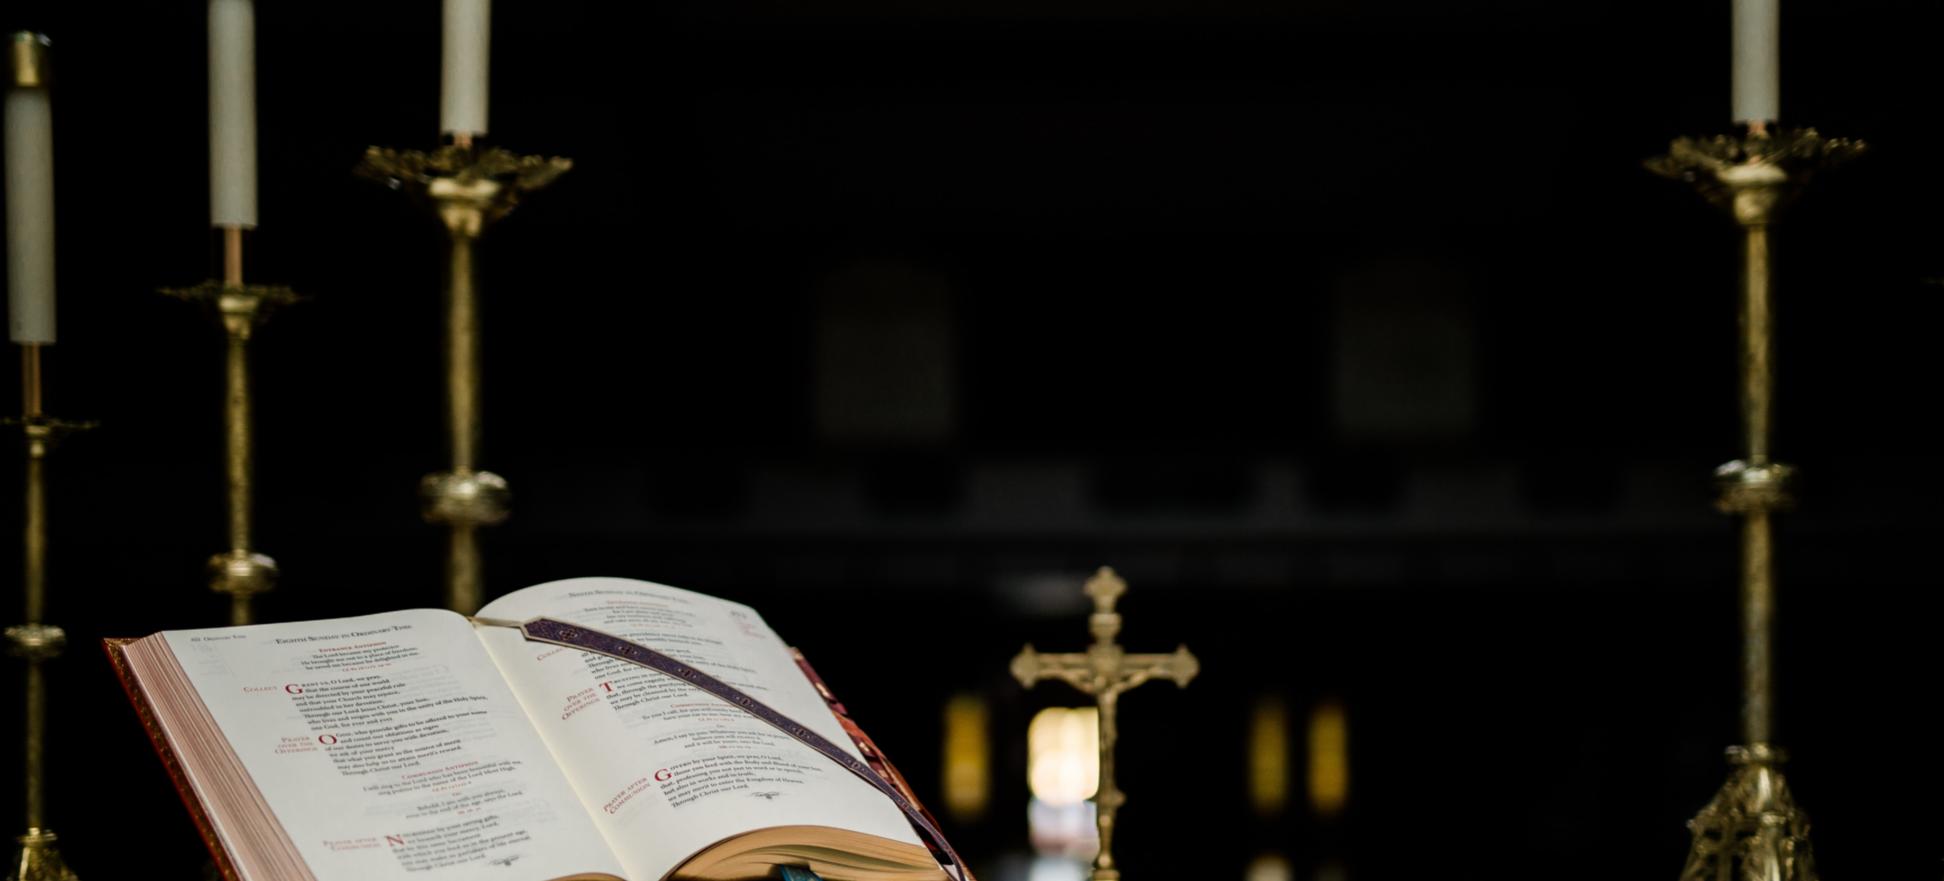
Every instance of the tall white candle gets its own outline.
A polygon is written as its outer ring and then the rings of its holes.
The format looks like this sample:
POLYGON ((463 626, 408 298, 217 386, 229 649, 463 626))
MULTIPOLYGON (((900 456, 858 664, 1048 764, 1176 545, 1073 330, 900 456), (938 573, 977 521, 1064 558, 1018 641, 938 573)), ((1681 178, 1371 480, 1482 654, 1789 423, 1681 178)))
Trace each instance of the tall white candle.
POLYGON ((441 130, 446 133, 483 134, 487 131, 488 82, 490 35, 490 0, 444 0, 443 77, 441 101, 441 130))
POLYGON ((208 0, 211 225, 251 227, 257 226, 257 138, 254 59, 254 13, 252 0, 208 0))
POLYGON ((1744 123, 1773 121, 1779 118, 1779 0, 1733 0, 1734 53, 1732 91, 1733 120, 1744 123))
POLYGON ((13 34, 9 47, 12 75, 4 104, 4 149, 10 338, 17 344, 55 343, 53 157, 50 99, 44 82, 46 38, 26 32, 13 34))

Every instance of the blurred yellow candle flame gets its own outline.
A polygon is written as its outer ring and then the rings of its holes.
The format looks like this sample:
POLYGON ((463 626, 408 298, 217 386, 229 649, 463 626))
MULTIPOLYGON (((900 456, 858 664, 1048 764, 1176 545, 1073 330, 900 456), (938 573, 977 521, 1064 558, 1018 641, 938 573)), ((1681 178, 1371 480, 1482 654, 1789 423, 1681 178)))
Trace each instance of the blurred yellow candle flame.
POLYGON ((945 707, 943 781, 944 800, 947 811, 958 820, 973 820, 984 814, 990 798, 990 749, 987 705, 982 697, 971 694, 961 694, 952 698, 945 707))
POLYGON ((1308 790, 1312 808, 1319 817, 1331 818, 1341 813, 1347 802, 1350 784, 1347 712, 1339 701, 1327 701, 1318 705, 1311 713, 1308 736, 1309 746, 1308 790))

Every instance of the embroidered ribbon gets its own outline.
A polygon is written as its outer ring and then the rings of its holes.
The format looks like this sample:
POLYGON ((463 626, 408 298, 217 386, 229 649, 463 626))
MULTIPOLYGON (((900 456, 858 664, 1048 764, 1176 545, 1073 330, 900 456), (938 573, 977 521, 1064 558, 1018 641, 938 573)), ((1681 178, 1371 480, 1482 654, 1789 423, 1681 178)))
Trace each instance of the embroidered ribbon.
POLYGON ((609 634, 547 618, 537 618, 524 622, 475 617, 476 624, 516 628, 530 641, 570 647, 645 667, 681 680, 740 709, 796 739, 868 783, 895 803, 918 832, 930 842, 935 855, 942 853, 941 869, 962 881, 974 880, 943 834, 912 801, 870 767, 824 737, 734 687, 687 664, 649 648, 609 634))

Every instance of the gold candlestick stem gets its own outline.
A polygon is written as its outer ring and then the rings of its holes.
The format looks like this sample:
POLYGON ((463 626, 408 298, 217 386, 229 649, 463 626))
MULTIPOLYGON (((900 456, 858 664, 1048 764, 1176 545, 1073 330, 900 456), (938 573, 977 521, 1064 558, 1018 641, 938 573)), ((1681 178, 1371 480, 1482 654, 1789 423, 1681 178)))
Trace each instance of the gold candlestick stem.
MULTIPOLYGON (((256 316, 225 309, 223 319, 226 335, 226 473, 228 492, 230 552, 212 561, 213 588, 231 595, 231 625, 240 627, 253 621, 253 597, 272 588, 278 570, 269 556, 251 553, 253 505, 252 400, 249 369, 249 343, 256 316)), ((224 228, 225 257, 224 288, 237 289, 244 287, 242 228, 231 226, 224 228)))
POLYGON ((427 475, 420 483, 424 518, 448 526, 446 573, 448 608, 468 614, 478 609, 484 598, 483 571, 477 529, 503 521, 508 514, 511 494, 503 477, 479 468, 481 379, 476 244, 487 226, 513 209, 522 194, 544 187, 572 166, 567 159, 519 156, 497 148, 479 149, 468 137, 430 153, 370 148, 358 172, 427 201, 446 229, 448 248, 445 342, 450 470, 427 475))
POLYGON ((446 306, 447 430, 451 471, 426 478, 424 488, 428 519, 447 524, 447 608, 469 613, 483 605, 483 569, 477 527, 501 521, 507 515, 508 491, 499 475, 476 470, 481 433, 478 293, 475 286, 475 242, 483 229, 484 213, 472 204, 449 198, 440 201, 440 213, 449 233, 449 262, 446 306), (449 494, 499 497, 497 502, 469 505, 466 510, 442 508, 449 494))
POLYGON ((1773 569, 1772 519, 1766 511, 1750 511, 1742 516, 1742 582, 1741 589, 1743 633, 1743 700, 1742 715, 1743 739, 1746 744, 1765 744, 1774 742, 1774 631, 1775 609, 1773 569))
POLYGON ((299 299, 289 288, 244 284, 243 229, 233 226, 222 227, 224 247, 223 279, 184 289, 163 289, 163 295, 214 305, 226 335, 225 398, 225 480, 228 514, 228 550, 212 556, 208 563, 211 590, 230 596, 230 623, 236 627, 254 622, 253 598, 274 588, 279 572, 274 559, 253 549, 253 401, 250 370, 250 346, 255 330, 277 306, 292 303, 299 299))
POLYGON ((1760 126, 1739 137, 1676 140, 1667 155, 1647 163, 1651 171, 1687 181, 1730 212, 1743 231, 1739 346, 1740 400, 1745 456, 1717 468, 1720 511, 1741 516, 1742 705, 1741 718, 1745 745, 1729 748, 1733 771, 1728 782, 1690 824, 1694 839, 1682 881, 1717 881, 1722 878, 1754 878, 1766 881, 1815 881, 1807 817, 1796 806, 1779 768, 1787 756, 1774 746, 1774 651, 1775 589, 1772 514, 1790 506, 1787 485, 1792 469, 1772 459, 1774 383, 1772 277, 1769 230, 1779 206, 1798 191, 1816 169, 1849 158, 1862 148, 1855 142, 1823 139, 1811 130, 1773 132, 1760 126))
POLYGON ((467 472, 474 470, 480 438, 480 370, 478 309, 474 275, 475 264, 474 245, 479 220, 476 216, 465 216, 456 223, 448 222, 450 233, 449 283, 446 291, 447 319, 445 350, 447 355, 448 425, 451 464, 454 471, 467 472))
POLYGON ((1117 712, 1119 695, 1152 679, 1165 678, 1184 688, 1199 673, 1199 662, 1183 644, 1172 654, 1129 654, 1117 642, 1122 618, 1115 608, 1118 599, 1126 590, 1126 584, 1111 568, 1103 567, 1085 584, 1085 592, 1094 600, 1095 610, 1089 620, 1094 642, 1084 653, 1040 654, 1029 644, 1012 661, 1010 671, 1025 688, 1047 679, 1061 680, 1095 699, 1098 707, 1098 781, 1095 802, 1099 849, 1092 865, 1091 881, 1118 881, 1121 875, 1112 850, 1118 810, 1127 799, 1115 782, 1115 749, 1118 738, 1117 712))
POLYGON ((57 837, 48 827, 45 800, 47 697, 44 663, 60 655, 66 641, 62 629, 45 623, 47 539, 46 460, 55 441, 63 434, 88 427, 47 418, 42 412, 41 346, 23 345, 23 418, 9 421, 21 428, 26 447, 23 534, 23 610, 26 623, 6 628, 5 637, 10 653, 24 660, 23 803, 26 832, 17 837, 18 850, 8 869, 8 881, 74 881, 75 875, 67 868, 56 845, 57 837))
POLYGON ((447 524, 447 607, 469 614, 484 604, 483 567, 477 533, 478 527, 499 522, 507 515, 511 496, 504 480, 495 474, 476 469, 481 434, 479 328, 475 244, 484 227, 489 200, 498 187, 479 189, 456 186, 449 180, 436 180, 427 188, 448 231, 448 274, 445 294, 446 318, 447 430, 451 470, 425 477, 421 487, 427 520, 447 524))
MULTIPOLYGON (((23 570, 25 589, 24 613, 28 627, 44 628, 46 529, 45 473, 46 439, 30 432, 27 442, 28 452, 26 461, 23 570)), ((30 831, 45 826, 44 780, 43 771, 45 719, 44 673, 40 661, 56 656, 59 645, 50 643, 45 654, 27 654, 25 691, 26 707, 24 743, 24 815, 30 831)), ((42 629, 34 637, 59 640, 58 630, 42 629)))
POLYGON ((275 564, 267 555, 251 553, 252 487, 253 465, 251 429, 252 420, 247 333, 228 332, 226 361, 226 474, 228 487, 230 552, 212 560, 213 588, 231 596, 231 625, 238 626, 253 623, 253 596, 272 588, 277 571, 275 564), (242 563, 233 572, 232 563, 242 563))
MULTIPOLYGON (((1777 469, 1770 459, 1774 386, 1773 369, 1773 318, 1768 229, 1777 202, 1772 189, 1784 178, 1770 173, 1742 174, 1734 185, 1740 188, 1735 214, 1744 234, 1740 331, 1741 408, 1746 456, 1740 469, 1729 466, 1721 476, 1733 493, 1749 470, 1777 469)), ((1722 500, 1722 510, 1742 514, 1743 704, 1744 742, 1751 745, 1772 743, 1774 720, 1774 588, 1771 510, 1786 506, 1786 466, 1782 466, 1774 495, 1741 503, 1722 500)))

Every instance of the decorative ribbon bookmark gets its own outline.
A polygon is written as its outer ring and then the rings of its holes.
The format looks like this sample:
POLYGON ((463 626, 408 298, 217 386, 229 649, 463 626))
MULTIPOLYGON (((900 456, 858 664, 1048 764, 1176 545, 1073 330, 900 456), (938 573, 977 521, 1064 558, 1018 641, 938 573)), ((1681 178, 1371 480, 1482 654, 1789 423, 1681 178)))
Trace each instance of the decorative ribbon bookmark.
MULTIPOLYGON (((905 815, 916 831, 930 843, 935 856, 942 854, 941 868, 959 881, 976 881, 944 836, 920 808, 874 770, 822 736, 736 688, 685 663, 634 642, 602 632, 546 618, 519 622, 474 616, 471 620, 476 624, 512 628, 520 631, 528 641, 569 647, 645 667, 679 679, 734 706, 790 736, 854 774, 890 799, 905 815)), ((790 868, 784 868, 784 878, 792 878, 790 868)))

